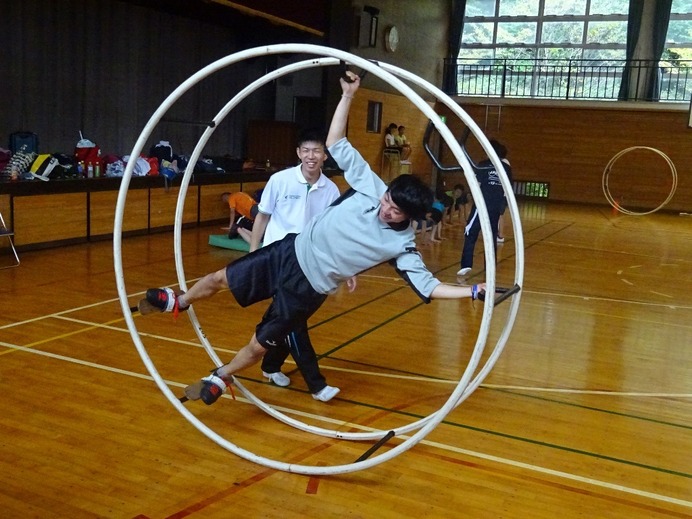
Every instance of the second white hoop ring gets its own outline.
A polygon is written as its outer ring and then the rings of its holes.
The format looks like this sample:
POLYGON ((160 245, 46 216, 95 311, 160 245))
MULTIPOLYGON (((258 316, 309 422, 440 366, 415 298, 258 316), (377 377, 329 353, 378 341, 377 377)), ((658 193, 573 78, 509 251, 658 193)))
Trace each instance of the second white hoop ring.
POLYGON ((641 216, 653 213, 663 208, 671 200, 675 193, 678 181, 677 171, 673 162, 666 154, 656 148, 643 146, 633 146, 625 149, 619 152, 609 161, 604 170, 602 180, 602 186, 603 192, 610 205, 617 210, 625 214, 632 216, 641 216), (613 197, 609 189, 609 176, 612 168, 619 158, 627 153, 639 149, 648 150, 658 154, 665 160, 670 167, 673 181, 671 189, 666 199, 657 207, 649 211, 641 212, 637 212, 629 210, 621 206, 613 197))

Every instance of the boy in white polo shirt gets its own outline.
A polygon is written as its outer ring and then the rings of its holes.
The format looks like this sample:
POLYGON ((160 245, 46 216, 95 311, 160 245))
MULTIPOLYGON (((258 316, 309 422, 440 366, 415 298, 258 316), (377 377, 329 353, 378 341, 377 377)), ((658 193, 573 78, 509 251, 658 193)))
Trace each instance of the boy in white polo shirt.
MULTIPOLYGON (((257 250, 261 241, 264 246, 282 239, 288 234, 302 232, 305 226, 315 215, 319 214, 341 195, 336 185, 322 173, 322 167, 327 157, 325 146, 325 137, 317 130, 306 130, 299 135, 296 151, 301 164, 278 172, 271 176, 263 191, 254 224, 250 246, 250 252, 257 250)), ((307 327, 300 326, 274 348, 268 349, 261 364, 263 376, 279 386, 288 386, 291 380, 281 372, 281 367, 290 353, 293 357, 310 391, 315 399, 328 402, 339 392, 338 388, 327 385, 325 378, 320 372, 315 352, 307 332, 307 327)))

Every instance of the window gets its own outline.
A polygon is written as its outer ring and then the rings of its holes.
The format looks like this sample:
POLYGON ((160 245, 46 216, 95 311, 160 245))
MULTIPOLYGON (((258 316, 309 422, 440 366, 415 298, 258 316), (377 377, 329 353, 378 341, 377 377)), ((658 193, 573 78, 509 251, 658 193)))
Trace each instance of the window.
MULTIPOLYGON (((573 59, 608 60, 625 59, 629 0, 467 0, 460 58, 476 57, 509 59, 527 57, 560 59, 566 57, 573 59)), ((692 0, 673 0, 664 54, 664 59, 692 60, 692 0)))
POLYGON ((468 24, 468 32, 467 39, 470 44, 484 44, 491 45, 493 42, 493 37, 494 25, 491 23, 474 23, 472 22, 468 24))
POLYGON ((560 0, 545 0, 545 5, 543 14, 548 16, 553 15, 561 16, 566 15, 582 15, 586 13, 586 0, 571 0, 567 2, 560 0))
POLYGON ((371 133, 380 133, 381 129, 382 109, 382 103, 374 101, 368 101, 368 108, 366 126, 366 132, 371 133))
POLYGON ((497 24, 498 35, 496 39, 497 43, 516 44, 530 44, 535 42, 536 38, 536 23, 518 22, 502 22, 497 24))
POLYGON ((595 21, 589 23, 586 35, 586 44, 615 44, 626 41, 627 33, 627 22, 623 21, 619 22, 605 22, 595 21))
POLYGON ((692 0, 673 0, 665 47, 660 63, 661 77, 663 87, 674 89, 679 97, 688 100, 692 97, 692 89, 679 78, 687 78, 692 83, 692 48, 692 0))
MULTIPOLYGON (((460 58, 475 57, 513 59, 517 58, 554 59, 625 59, 627 27, 628 0, 468 0, 466 5, 460 58)), ((692 17, 689 25, 678 30, 692 36, 692 17)), ((692 0, 687 0, 679 3, 692 4, 692 0)))
POLYGON ((468 16, 474 17, 483 16, 493 16, 495 13, 495 0, 480 0, 472 2, 467 2, 466 8, 466 12, 468 16))
MULTIPOLYGON (((539 11, 539 0, 507 0, 499 3, 499 16, 536 16, 539 11)), ((494 9, 490 11, 492 16, 494 9)), ((489 3, 495 3, 493 0, 489 3)))
POLYGON ((595 15, 610 15, 614 14, 627 15, 628 13, 629 2, 613 2, 609 0, 591 0, 590 4, 590 14, 595 15))
MULTIPOLYGON (((628 80, 625 84, 628 98, 640 99, 651 95, 655 101, 688 102, 692 94, 692 0, 672 0, 671 11, 664 52, 660 61, 640 59, 633 65, 626 60, 629 0, 467 0, 459 56, 451 65, 456 71, 456 94, 489 97, 525 97, 559 99, 615 100, 620 99, 624 73, 628 80), (651 93, 644 78, 658 76, 656 91, 651 93)), ((643 20, 643 26, 648 27, 653 21, 643 20)))
POLYGON ((672 61, 682 59, 687 60, 692 59, 692 0, 673 0, 671 8, 671 15, 666 40, 666 48, 664 52, 663 59, 667 59, 672 61))

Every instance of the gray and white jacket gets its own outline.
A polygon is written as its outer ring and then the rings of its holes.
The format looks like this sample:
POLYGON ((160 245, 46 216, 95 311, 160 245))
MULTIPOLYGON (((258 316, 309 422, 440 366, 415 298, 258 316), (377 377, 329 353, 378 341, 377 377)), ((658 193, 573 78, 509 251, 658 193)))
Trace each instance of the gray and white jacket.
POLYGON ((397 228, 379 220, 380 200, 387 190, 387 186, 370 168, 368 164, 346 138, 342 138, 328 149, 330 153, 344 173, 344 177, 351 188, 329 207, 310 221, 295 241, 296 256, 303 272, 314 289, 320 293, 327 294, 335 291, 339 284, 359 273, 386 261, 393 260, 398 272, 424 301, 429 302, 431 293, 440 282, 429 272, 416 248, 414 231, 409 221, 397 228))

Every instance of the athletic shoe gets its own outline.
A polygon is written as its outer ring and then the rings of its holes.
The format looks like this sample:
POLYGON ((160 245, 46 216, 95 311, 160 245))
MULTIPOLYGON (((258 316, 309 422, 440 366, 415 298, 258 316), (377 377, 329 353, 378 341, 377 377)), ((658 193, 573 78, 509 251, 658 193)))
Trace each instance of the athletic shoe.
POLYGON ((200 398, 206 405, 210 405, 216 402, 224 392, 228 384, 222 378, 217 375, 215 370, 210 376, 202 378, 202 388, 200 392, 200 398))
POLYGON ((498 236, 497 239, 497 243, 503 243, 505 242, 505 238, 503 237, 498 236))
POLYGON ((330 400, 340 392, 339 388, 329 386, 325 386, 323 389, 316 393, 313 393, 312 396, 315 400, 319 400, 323 402, 326 402, 330 400))
POLYGON ((278 386, 285 387, 290 385, 290 378, 281 372, 269 373, 262 371, 263 376, 278 386))
POLYGON ((458 276, 465 276, 471 272, 471 267, 463 267, 465 268, 461 268, 456 274, 458 276))
POLYGON ((163 288, 153 288, 147 290, 145 298, 141 300, 138 305, 138 310, 144 315, 155 312, 173 312, 176 314, 180 311, 184 311, 188 308, 179 309, 178 304, 178 295, 171 288, 165 287, 163 288))

